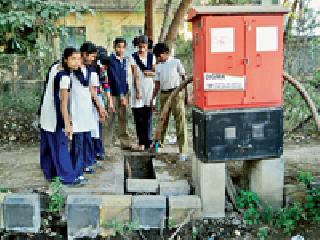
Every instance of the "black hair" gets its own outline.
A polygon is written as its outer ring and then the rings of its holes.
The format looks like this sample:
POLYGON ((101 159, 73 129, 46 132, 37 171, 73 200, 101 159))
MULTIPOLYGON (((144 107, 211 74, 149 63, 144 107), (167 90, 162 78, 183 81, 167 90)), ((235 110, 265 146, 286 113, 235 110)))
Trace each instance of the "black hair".
POLYGON ((66 60, 75 53, 79 53, 81 52, 77 49, 73 47, 67 47, 66 49, 65 47, 62 57, 62 64, 63 68, 67 71, 70 71, 70 69, 66 63, 65 64, 65 60, 66 60))
POLYGON ((154 46, 153 51, 153 52, 157 58, 158 56, 159 58, 160 54, 166 53, 169 53, 169 48, 167 44, 165 43, 158 43, 154 46))
POLYGON ((125 47, 126 47, 126 40, 125 39, 121 37, 117 37, 116 39, 115 37, 114 43, 114 47, 115 47, 120 43, 124 43, 125 47))
POLYGON ((138 40, 137 38, 138 44, 143 43, 144 44, 148 44, 149 40, 148 36, 144 35, 140 35, 142 36, 138 36, 138 40))
POLYGON ((100 56, 99 60, 102 65, 107 65, 108 67, 111 63, 111 58, 108 56, 104 54, 100 56))
POLYGON ((134 37, 133 41, 132 42, 132 43, 134 47, 137 47, 139 43, 138 42, 138 38, 139 38, 138 36, 134 37))
POLYGON ((84 42, 80 48, 81 53, 86 53, 88 54, 97 53, 97 48, 95 44, 91 42, 87 41, 88 42, 84 42))

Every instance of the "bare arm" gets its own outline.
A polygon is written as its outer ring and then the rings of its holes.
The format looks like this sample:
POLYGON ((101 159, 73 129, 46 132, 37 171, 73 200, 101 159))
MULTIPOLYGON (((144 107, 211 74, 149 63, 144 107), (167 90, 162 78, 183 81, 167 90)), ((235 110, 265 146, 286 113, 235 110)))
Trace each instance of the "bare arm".
POLYGON ((72 136, 73 132, 71 123, 71 119, 69 114, 68 107, 69 94, 68 89, 62 89, 60 90, 61 102, 61 110, 64 121, 65 127, 65 132, 69 139, 70 140, 72 140, 72 136))
POLYGON ((136 91, 136 99, 140 99, 141 98, 140 93, 140 83, 137 67, 136 65, 132 65, 131 67, 132 69, 132 73, 134 78, 134 82, 136 91))
POLYGON ((94 102, 97 107, 97 109, 99 113, 101 119, 104 120, 106 113, 98 98, 97 93, 97 87, 91 86, 90 85, 90 90, 91 96, 94 102))
POLYGON ((155 81, 155 87, 153 91, 152 99, 151 99, 150 104, 151 108, 153 106, 153 102, 158 93, 160 89, 160 81, 155 81))

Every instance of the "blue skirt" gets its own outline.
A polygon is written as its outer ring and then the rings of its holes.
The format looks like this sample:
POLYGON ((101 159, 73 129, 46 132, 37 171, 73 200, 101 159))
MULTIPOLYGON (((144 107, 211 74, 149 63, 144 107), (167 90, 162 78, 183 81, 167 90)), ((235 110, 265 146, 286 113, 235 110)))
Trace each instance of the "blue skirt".
POLYGON ((90 132, 83 132, 79 133, 74 133, 73 136, 71 151, 71 157, 74 168, 77 175, 78 176, 82 176, 83 174, 83 169, 90 166, 95 165, 96 161, 94 154, 94 150, 93 143, 90 132))
POLYGON ((97 157, 104 158, 105 154, 104 146, 102 140, 102 125, 103 124, 99 123, 99 138, 92 138, 94 149, 94 153, 96 158, 97 157))
POLYGON ((60 177, 63 183, 68 184, 72 183, 75 179, 77 177, 73 168, 68 147, 68 140, 64 132, 63 132, 61 128, 56 130, 56 132, 49 132, 41 129, 40 152, 40 164, 44 174, 47 180, 51 180, 55 177, 60 177))

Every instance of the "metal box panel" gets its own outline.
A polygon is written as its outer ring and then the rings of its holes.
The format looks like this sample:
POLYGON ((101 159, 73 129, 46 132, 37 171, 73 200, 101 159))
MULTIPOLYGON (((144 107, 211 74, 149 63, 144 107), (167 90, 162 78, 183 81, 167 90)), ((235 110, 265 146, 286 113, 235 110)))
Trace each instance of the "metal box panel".
MULTIPOLYGON (((283 81, 282 77, 283 71, 283 24, 285 12, 284 10, 265 12, 255 10, 251 12, 240 11, 242 8, 238 6, 236 11, 231 14, 220 12, 217 14, 216 12, 194 13, 189 19, 193 24, 194 76, 194 104, 196 107, 206 111, 220 109, 247 108, 280 107, 283 102, 283 81), (212 79, 209 77, 211 73, 212 79)), ((231 7, 226 10, 230 11, 234 9, 231 7)))
POLYGON ((236 109, 224 110, 205 112, 199 109, 193 109, 193 145, 196 156, 204 162, 216 161, 239 160, 248 160, 271 157, 278 157, 282 155, 283 149, 283 112, 282 108, 261 108, 257 109, 236 109))

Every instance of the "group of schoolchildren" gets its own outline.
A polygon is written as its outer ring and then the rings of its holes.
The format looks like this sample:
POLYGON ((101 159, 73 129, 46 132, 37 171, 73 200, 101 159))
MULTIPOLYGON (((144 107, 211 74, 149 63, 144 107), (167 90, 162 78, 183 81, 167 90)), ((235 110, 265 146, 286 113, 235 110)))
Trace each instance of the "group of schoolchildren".
MULTIPOLYGON (((94 173, 105 157, 105 147, 112 147, 114 121, 117 116, 119 124, 118 135, 122 149, 132 149, 142 151, 149 150, 154 147, 152 139, 152 114, 157 94, 161 91, 160 100, 161 110, 172 92, 185 80, 185 71, 180 60, 170 57, 168 45, 160 42, 153 47, 148 37, 143 35, 135 38, 133 42, 137 49, 129 58, 125 56, 127 42, 122 38, 115 38, 114 43, 114 53, 109 55, 105 49, 90 42, 83 43, 80 50, 70 47, 64 49, 62 59, 52 64, 48 71, 39 111, 40 115, 41 138, 40 145, 40 164, 46 179, 50 181, 57 176, 66 184, 84 184, 89 181, 84 175, 94 173), (127 128, 127 109, 130 103, 135 123, 138 143, 135 147, 131 143, 127 128), (132 75, 132 82, 128 80, 132 75)), ((173 101, 171 109, 176 122, 176 129, 181 161, 186 160, 188 148, 185 115, 185 104, 187 96, 180 93, 173 101)), ((166 121, 159 146, 163 146, 164 138, 168 123, 166 121)))

